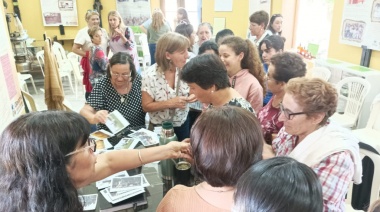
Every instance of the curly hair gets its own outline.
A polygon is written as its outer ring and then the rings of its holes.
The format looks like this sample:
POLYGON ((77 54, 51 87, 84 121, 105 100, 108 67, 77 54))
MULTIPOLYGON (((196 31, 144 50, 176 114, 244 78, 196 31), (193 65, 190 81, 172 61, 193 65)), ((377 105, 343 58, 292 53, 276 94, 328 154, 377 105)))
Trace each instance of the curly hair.
POLYGON ((336 89, 329 83, 321 79, 317 78, 307 78, 303 77, 301 78, 294 78, 288 81, 287 85, 285 89, 285 93, 291 94, 295 98, 296 102, 308 112, 310 112, 306 115, 310 116, 314 113, 320 112, 324 112, 326 114, 323 120, 318 124, 322 126, 327 122, 328 118, 332 116, 335 112, 337 107, 338 95, 336 89))
POLYGON ((83 207, 79 200, 77 191, 66 169, 66 165, 70 164, 72 157, 65 155, 86 144, 90 131, 90 126, 87 120, 77 113, 61 111, 48 111, 44 112, 38 112, 22 115, 5 128, 0 137, 0 208, 4 211, 24 211, 41 212, 59 211, 72 212, 83 211, 83 207))
POLYGON ((262 87, 263 89, 263 94, 265 95, 266 94, 265 87, 266 89, 265 80, 265 74, 258 51, 257 47, 253 45, 251 41, 247 39, 243 39, 237 36, 229 36, 231 37, 227 37, 222 41, 221 45, 225 45, 229 47, 234 51, 236 55, 243 53, 244 55, 243 59, 241 61, 241 68, 244 69, 248 69, 251 74, 256 78, 262 87))
POLYGON ((262 159, 263 144, 264 142, 260 123, 254 114, 242 108, 233 106, 224 106, 216 108, 209 109, 200 115, 192 128, 190 137, 193 156, 194 160, 193 171, 198 178, 205 181, 209 184, 214 187, 231 186, 235 186, 239 178, 249 167, 262 159))
POLYGON ((289 52, 282 52, 284 53, 279 53, 274 55, 271 59, 271 63, 275 68, 275 70, 273 76, 272 76, 276 81, 283 82, 287 83, 290 79, 297 77, 304 77, 306 73, 306 64, 304 63, 302 58, 298 54, 289 52))

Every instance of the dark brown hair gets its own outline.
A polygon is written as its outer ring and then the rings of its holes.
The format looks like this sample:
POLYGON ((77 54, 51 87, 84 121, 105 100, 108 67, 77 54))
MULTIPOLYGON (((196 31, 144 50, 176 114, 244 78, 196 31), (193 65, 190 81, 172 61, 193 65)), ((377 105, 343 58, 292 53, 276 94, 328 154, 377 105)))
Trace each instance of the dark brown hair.
POLYGON ((264 77, 265 77, 265 73, 263 67, 256 45, 253 45, 251 41, 247 39, 244 40, 243 38, 236 36, 229 36, 222 40, 221 44, 219 45, 225 45, 229 47, 234 51, 236 55, 243 53, 244 55, 243 59, 241 61, 241 68, 244 69, 248 69, 251 74, 257 79, 263 89, 263 94, 266 94, 265 88, 266 88, 264 77))
POLYGON ((134 62, 133 63, 133 59, 128 53, 124 52, 119 52, 115 54, 114 54, 109 61, 109 64, 107 68, 107 77, 110 78, 111 78, 111 67, 117 64, 129 64, 130 71, 131 75, 131 81, 133 82, 136 77, 137 74, 134 62))
POLYGON ((201 180, 205 181, 212 186, 216 187, 229 186, 235 186, 239 178, 249 167, 262 159, 263 143, 263 136, 260 124, 254 114, 242 108, 231 106, 224 106, 217 108, 209 109, 201 114, 192 128, 190 137, 194 162, 193 169, 195 175, 201 180))

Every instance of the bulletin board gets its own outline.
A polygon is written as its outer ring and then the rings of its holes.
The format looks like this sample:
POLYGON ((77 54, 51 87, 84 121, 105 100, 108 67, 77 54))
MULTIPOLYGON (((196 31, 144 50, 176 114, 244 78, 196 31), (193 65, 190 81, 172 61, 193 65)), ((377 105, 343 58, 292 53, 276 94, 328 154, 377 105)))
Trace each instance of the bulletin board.
POLYGON ((0 30, 0 37, 4 39, 0 39, 0 112, 0 132, 16 117, 25 112, 24 111, 24 106, 19 85, 17 78, 17 72, 14 58, 9 36, 9 34, 5 18, 4 10, 0 10, 0 28, 6 30, 0 30))
POLYGON ((44 26, 57 26, 61 25, 66 26, 78 26, 78 17, 76 0, 40 0, 42 13, 43 22, 44 26))
POLYGON ((369 49, 380 51, 380 0, 345 0, 342 18, 340 38, 341 43, 355 46, 360 47, 365 46, 369 49))
POLYGON ((150 18, 151 15, 150 0, 132 0, 134 1, 126 0, 116 0, 116 6, 117 10, 120 14, 123 19, 124 24, 128 26, 138 26, 140 25, 150 18))

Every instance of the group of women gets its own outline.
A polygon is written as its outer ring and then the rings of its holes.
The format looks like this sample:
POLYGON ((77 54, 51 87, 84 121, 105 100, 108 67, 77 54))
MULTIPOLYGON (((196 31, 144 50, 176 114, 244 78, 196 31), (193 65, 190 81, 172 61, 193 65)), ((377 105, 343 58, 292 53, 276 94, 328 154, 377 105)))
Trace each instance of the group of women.
MULTIPOLYGON (((156 211, 261 211, 344 211, 344 198, 350 182, 361 183, 361 162, 358 149, 358 141, 346 130, 328 121, 337 107, 337 94, 332 85, 319 79, 304 79, 306 68, 300 56, 293 53, 283 52, 283 40, 276 35, 260 38, 259 49, 249 41, 236 36, 228 36, 222 39, 218 48, 210 53, 204 53, 189 60, 189 51, 202 50, 203 45, 209 45, 211 26, 203 23, 198 27, 199 41, 194 43, 192 28, 179 24, 178 33, 170 32, 164 34, 158 39, 154 56, 156 61, 141 77, 137 72, 138 67, 135 63, 133 33, 123 25, 118 13, 109 13, 110 26, 109 45, 115 53, 110 60, 103 77, 97 80, 80 114, 69 112, 49 111, 26 114, 13 121, 0 135, 0 207, 5 211, 82 211, 83 207, 78 199, 76 189, 120 171, 137 167, 149 162, 171 158, 185 158, 192 162, 193 174, 203 182, 192 187, 177 186, 168 191, 156 211), (171 119, 180 142, 171 142, 166 145, 139 150, 119 150, 95 155, 96 144, 90 137, 90 123, 106 130, 105 122, 109 112, 119 110, 132 126, 141 126, 145 124, 145 111, 150 115, 150 128, 171 119), (202 102, 202 112, 189 130, 189 103, 202 102), (262 106, 267 87, 273 94, 266 106, 262 106), (261 60, 269 66, 266 75, 261 60)), ((99 22, 96 12, 90 11, 86 17, 91 32, 89 38, 95 47, 89 47, 83 30, 72 48, 86 59, 87 52, 102 48, 107 35, 101 27, 94 28, 99 22)), ((250 25, 259 29, 260 23, 250 25)))

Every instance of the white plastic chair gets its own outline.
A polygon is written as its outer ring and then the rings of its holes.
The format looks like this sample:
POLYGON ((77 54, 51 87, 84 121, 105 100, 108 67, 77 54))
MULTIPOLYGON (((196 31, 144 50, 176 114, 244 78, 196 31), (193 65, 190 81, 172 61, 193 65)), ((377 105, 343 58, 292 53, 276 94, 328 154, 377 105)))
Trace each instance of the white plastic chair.
POLYGON ((373 101, 371 108, 371 112, 366 126, 365 128, 352 130, 352 132, 360 141, 361 142, 371 146, 380 153, 380 94, 378 94, 373 101))
POLYGON ((366 80, 362 78, 358 77, 347 77, 339 81, 336 86, 339 98, 344 99, 346 102, 344 112, 343 114, 335 113, 331 118, 331 120, 346 128, 352 128, 356 126, 356 123, 360 113, 361 108, 365 98, 369 92, 371 87, 370 83, 366 80))
POLYGON ((68 60, 70 61, 73 69, 75 84, 74 82, 75 93, 77 98, 78 94, 78 84, 81 85, 83 89, 82 89, 84 93, 84 86, 82 86, 82 81, 83 70, 80 65, 80 56, 72 52, 69 52, 67 55, 68 60))
POLYGON ((143 67, 143 70, 146 70, 146 67, 151 65, 150 62, 150 56, 149 47, 147 39, 147 35, 145 34, 140 34, 138 40, 139 38, 139 45, 137 47, 142 50, 143 55, 142 57, 138 56, 139 63, 141 63, 143 67))
POLYGON ((331 76, 331 72, 328 68, 324 67, 314 67, 311 69, 311 73, 312 77, 316 78, 320 78, 324 80, 324 81, 328 81, 329 80, 331 76))
POLYGON ((21 91, 28 106, 29 111, 32 112, 38 111, 36 105, 35 101, 32 95, 24 91, 21 91))
MULTIPOLYGON (((374 170, 371 188, 370 199, 370 203, 372 203, 379 199, 380 183, 380 155, 365 149, 360 148, 360 154, 362 159, 366 156, 370 158, 372 161, 374 165, 374 170)), ((356 210, 351 206, 352 196, 353 183, 351 181, 347 195, 346 202, 345 200, 346 206, 346 211, 363 211, 361 210, 356 210)))
POLYGON ((73 70, 70 60, 67 58, 66 53, 63 47, 60 43, 56 42, 54 42, 52 46, 52 50, 56 58, 58 65, 59 71, 61 78, 63 77, 67 77, 69 81, 69 84, 73 93, 75 93, 72 82, 72 78, 71 77, 73 70))
POLYGON ((20 81, 24 81, 25 82, 26 90, 29 90, 27 89, 26 80, 28 80, 28 78, 31 82, 35 91, 35 94, 38 94, 33 78, 34 77, 30 74, 25 74, 17 73, 18 75, 18 77, 20 81))
POLYGON ((44 59, 44 50, 40 50, 42 51, 38 51, 36 54, 37 60, 39 64, 43 77, 45 77, 44 70, 43 71, 44 59))

